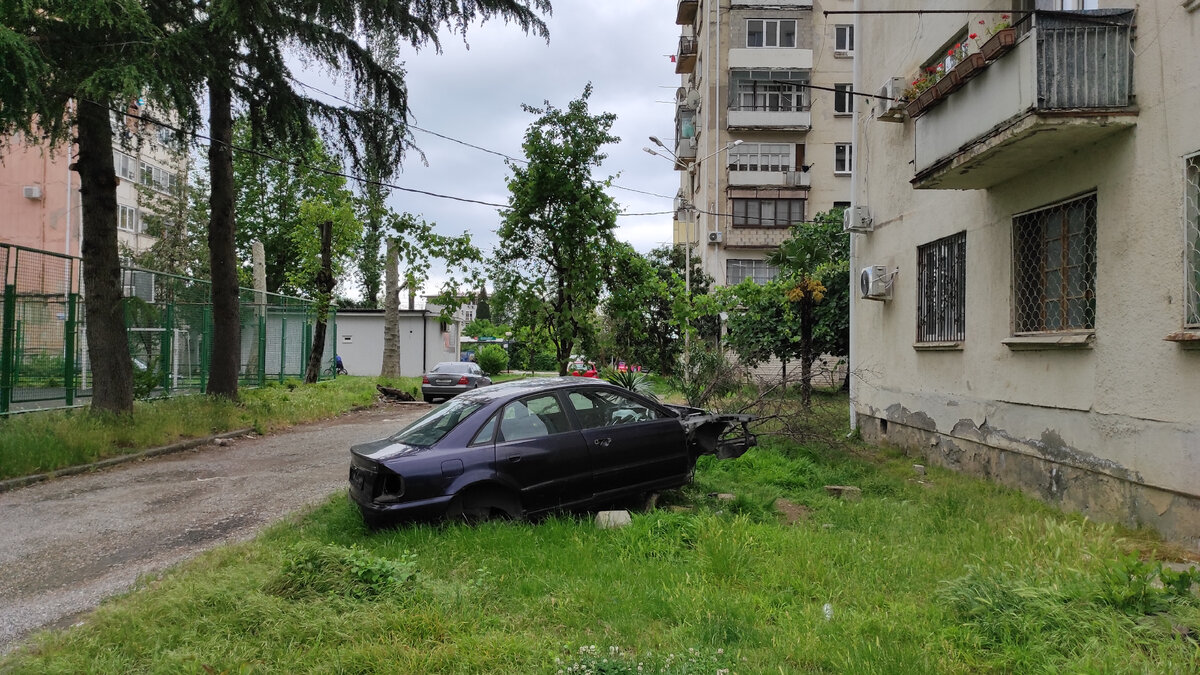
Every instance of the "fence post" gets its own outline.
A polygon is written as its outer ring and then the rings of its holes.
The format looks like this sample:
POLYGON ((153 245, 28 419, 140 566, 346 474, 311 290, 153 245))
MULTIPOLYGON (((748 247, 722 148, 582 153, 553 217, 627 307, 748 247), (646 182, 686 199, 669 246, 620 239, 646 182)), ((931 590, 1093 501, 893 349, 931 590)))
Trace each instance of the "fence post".
POLYGON ((280 344, 280 365, 278 379, 281 384, 285 380, 286 361, 286 349, 287 323, 286 314, 281 317, 280 344))
POLYGON ((258 364, 257 383, 260 387, 265 385, 266 377, 267 327, 266 316, 259 315, 258 346, 258 364))
POLYGON ((209 369, 210 355, 209 351, 211 342, 210 335, 212 327, 211 305, 204 305, 202 309, 202 324, 199 344, 200 362, 200 388, 202 392, 207 393, 207 377, 209 373, 209 369))
MULTIPOLYGON (((308 320, 308 314, 307 311, 302 326, 302 354, 301 363, 304 370, 301 375, 302 379, 307 376, 307 368, 312 352, 312 328, 311 324, 308 320)), ((320 367, 316 380, 320 381, 324 369, 320 367)))
POLYGON ((163 314, 162 332, 160 342, 161 386, 166 395, 170 395, 172 382, 171 375, 175 365, 173 357, 173 341, 174 336, 172 328, 174 324, 174 303, 168 303, 163 314))
POLYGON ((12 388, 15 382, 14 351, 14 345, 16 334, 16 289, 14 284, 7 284, 4 288, 4 299, 2 325, 0 332, 0 414, 7 414, 10 408, 12 393, 12 388))
POLYGON ((74 405, 76 384, 75 375, 75 348, 76 326, 76 305, 79 294, 69 293, 67 300, 67 314, 64 329, 64 367, 63 380, 65 389, 64 404, 69 407, 74 405))

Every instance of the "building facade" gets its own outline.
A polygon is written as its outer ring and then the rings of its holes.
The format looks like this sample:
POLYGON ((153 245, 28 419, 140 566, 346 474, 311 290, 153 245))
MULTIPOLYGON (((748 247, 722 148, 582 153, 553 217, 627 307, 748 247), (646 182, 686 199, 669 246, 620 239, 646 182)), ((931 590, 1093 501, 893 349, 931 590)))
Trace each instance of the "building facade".
MULTIPOLYGON (((441 320, 439 307, 431 305, 421 310, 399 310, 400 370, 402 377, 419 377, 439 362, 460 360, 460 334, 462 326, 458 320, 448 321, 441 320)), ((345 367, 350 375, 379 376, 383 363, 384 323, 384 309, 340 309, 337 318, 337 354, 342 357, 345 367)))
POLYGON ((962 8, 948 1, 894 0, 887 8, 911 13, 857 15, 856 88, 889 96, 856 113, 858 160, 849 226, 858 291, 852 307, 852 406, 864 438, 900 445, 932 462, 978 474, 1096 518, 1155 527, 1167 537, 1200 546, 1200 282, 1200 92, 1200 76, 1192 66, 1200 60, 1200 1, 1176 0, 1137 4, 1124 0, 985 0, 964 13, 934 14, 917 10, 962 8))
MULTIPOLYGON (((0 209, 8 216, 0 221, 0 241, 71 256, 81 256, 82 209, 79 193, 79 178, 70 167, 76 151, 74 146, 51 149, 44 144, 26 144, 22 138, 11 138, 0 150, 0 209)), ((152 207, 153 195, 181 190, 186 181, 187 153, 179 148, 169 129, 122 114, 112 113, 114 165, 119 181, 117 189, 118 213, 118 240, 123 249, 137 254, 148 249, 156 242, 147 232, 145 214, 152 207)), ((143 107, 135 103, 130 106, 131 114, 142 116, 143 107)))
POLYGON ((765 281, 774 277, 775 271, 764 259, 787 237, 790 224, 849 203, 852 164, 854 27, 853 21, 824 16, 824 9, 850 9, 846 0, 677 0, 676 21, 682 32, 674 62, 682 83, 677 92, 675 138, 671 148, 682 180, 676 203, 674 242, 698 249, 705 271, 720 285, 734 285, 747 278, 765 281))

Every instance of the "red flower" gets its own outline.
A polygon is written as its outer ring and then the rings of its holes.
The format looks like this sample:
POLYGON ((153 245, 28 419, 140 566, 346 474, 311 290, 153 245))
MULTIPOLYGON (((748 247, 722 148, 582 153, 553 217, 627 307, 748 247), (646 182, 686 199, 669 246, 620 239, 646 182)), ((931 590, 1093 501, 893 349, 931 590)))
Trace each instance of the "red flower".
POLYGON ((985 20, 982 19, 977 22, 981 25, 983 25, 985 24, 985 20))
POLYGON ((971 33, 969 36, 970 39, 976 39, 978 35, 976 34, 978 33, 971 33))
POLYGON ((955 52, 954 48, 947 51, 948 56, 953 56, 955 52))
POLYGON ((1002 20, 1007 20, 1011 17, 1007 14, 1002 14, 1001 17, 1002 20))

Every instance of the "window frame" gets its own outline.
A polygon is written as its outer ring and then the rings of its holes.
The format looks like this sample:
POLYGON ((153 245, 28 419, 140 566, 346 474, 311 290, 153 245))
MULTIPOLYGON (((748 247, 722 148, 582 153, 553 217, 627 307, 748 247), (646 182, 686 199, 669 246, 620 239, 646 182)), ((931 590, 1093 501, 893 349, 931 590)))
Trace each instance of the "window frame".
POLYGON ((785 229, 796 223, 803 222, 807 200, 802 198, 736 198, 731 198, 732 204, 731 226, 735 228, 785 229), (786 207, 787 211, 781 218, 780 213, 780 206, 786 207), (762 215, 769 209, 771 213, 767 216, 762 215))
POLYGON ((762 171, 771 172, 792 171, 796 167, 795 158, 796 145, 788 143, 744 143, 726 150, 729 170, 734 171, 755 172, 762 171))
POLYGON ((746 31, 745 47, 751 49, 792 49, 798 46, 798 21, 794 19, 772 18, 748 18, 745 23, 746 31), (756 34, 752 29, 752 25, 757 23, 761 26, 762 44, 752 44, 752 36, 756 34), (783 24, 790 24, 791 28, 790 37, 790 44, 783 44, 785 38, 788 34, 783 31, 783 24), (774 44, 767 44, 773 40, 774 44), (772 25, 774 30, 769 30, 772 25), (775 34, 771 37, 771 32, 775 34))
POLYGON ((835 116, 852 116, 855 111, 854 106, 853 83, 836 83, 833 85, 834 91, 834 103, 833 107, 835 116))
POLYGON ((854 24, 834 24, 834 52, 835 56, 849 56, 854 54, 854 24))
POLYGON ((957 233, 917 246, 917 282, 916 341, 918 345, 934 343, 960 343, 965 341, 966 277, 966 229, 957 233))
POLYGON ((1094 190, 1064 200, 1013 215, 1011 237, 1012 257, 1013 337, 1091 333, 1095 332, 1098 222, 1098 194, 1094 190), (1071 296, 1071 252, 1073 246, 1083 246, 1082 261, 1073 267, 1082 267, 1084 289, 1081 295, 1071 296), (1071 324, 1072 300, 1085 300, 1083 325, 1071 324), (1082 229, 1072 238, 1070 216, 1074 207, 1084 208, 1082 229), (1060 266, 1046 267, 1047 250, 1053 242, 1058 242, 1060 253, 1056 261, 1060 266), (1051 328, 1047 316, 1047 304, 1058 302, 1059 327, 1051 328), (1047 296, 1047 273, 1057 273, 1059 295, 1047 296), (1024 307, 1027 296, 1036 296, 1033 308, 1041 318, 1035 325, 1032 321, 1034 312, 1024 307), (1057 219, 1057 236, 1048 226, 1057 219), (1043 279, 1037 287, 1025 279, 1043 279), (1033 219, 1042 219, 1042 224, 1036 223, 1033 219))
POLYGON ((732 286, 749 279, 760 285, 768 283, 778 277, 779 270, 765 260, 759 259, 747 259, 727 258, 726 263, 726 284, 732 286), (748 266, 750 270, 737 281, 732 281, 730 272, 736 267, 748 266), (764 274, 757 273, 764 272, 764 274))
POLYGON ((1200 151, 1184 157, 1184 194, 1183 213, 1184 235, 1184 329, 1200 329, 1200 151))
POLYGON ((834 144, 834 175, 851 175, 853 170, 853 142, 839 142, 834 144), (844 149, 844 153, 840 158, 838 153, 844 149))

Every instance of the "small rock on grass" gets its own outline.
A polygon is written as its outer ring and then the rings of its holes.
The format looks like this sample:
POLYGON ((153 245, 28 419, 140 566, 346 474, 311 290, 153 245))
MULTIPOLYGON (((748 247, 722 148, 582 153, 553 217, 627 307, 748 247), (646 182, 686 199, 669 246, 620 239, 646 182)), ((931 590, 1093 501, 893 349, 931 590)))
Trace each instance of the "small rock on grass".
POLYGON ((631 516, 629 510, 613 510, 609 511, 601 511, 597 513, 595 522, 599 529, 613 529, 628 526, 631 522, 631 516))
POLYGON ((861 500, 862 493, 861 488, 853 486, 831 485, 827 485, 823 487, 829 495, 837 497, 845 501, 851 501, 856 502, 861 500))

